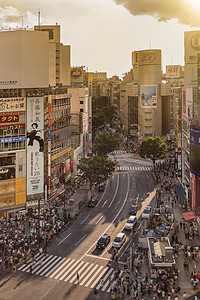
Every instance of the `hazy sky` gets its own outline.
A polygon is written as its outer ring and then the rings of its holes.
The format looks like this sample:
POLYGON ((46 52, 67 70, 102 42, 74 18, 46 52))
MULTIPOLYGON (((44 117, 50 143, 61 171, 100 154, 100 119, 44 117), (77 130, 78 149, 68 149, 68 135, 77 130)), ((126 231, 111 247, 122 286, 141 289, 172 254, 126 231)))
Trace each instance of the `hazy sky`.
POLYGON ((169 64, 184 64, 184 31, 200 29, 200 0, 5 0, 0 0, 0 27, 13 27, 22 25, 23 18, 23 25, 31 27, 37 24, 37 13, 40 9, 41 15, 41 25, 51 25, 57 22, 61 27, 61 43, 71 45, 71 66, 88 66, 88 71, 106 71, 109 77, 117 73, 121 78, 123 73, 129 71, 131 67, 131 51, 153 48, 162 49, 162 62, 163 68, 169 64))

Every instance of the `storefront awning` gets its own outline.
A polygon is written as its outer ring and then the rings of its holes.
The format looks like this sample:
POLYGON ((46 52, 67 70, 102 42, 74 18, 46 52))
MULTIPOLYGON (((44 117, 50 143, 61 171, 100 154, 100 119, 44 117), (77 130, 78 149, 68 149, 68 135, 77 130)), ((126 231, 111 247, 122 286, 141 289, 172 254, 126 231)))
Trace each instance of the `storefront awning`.
POLYGON ((182 184, 178 184, 180 185, 176 185, 175 188, 176 194, 178 197, 179 202, 183 202, 186 198, 185 196, 185 192, 183 187, 182 184))
POLYGON ((196 219, 197 217, 195 212, 193 211, 189 211, 191 212, 187 212, 183 213, 183 216, 185 220, 187 220, 196 219))

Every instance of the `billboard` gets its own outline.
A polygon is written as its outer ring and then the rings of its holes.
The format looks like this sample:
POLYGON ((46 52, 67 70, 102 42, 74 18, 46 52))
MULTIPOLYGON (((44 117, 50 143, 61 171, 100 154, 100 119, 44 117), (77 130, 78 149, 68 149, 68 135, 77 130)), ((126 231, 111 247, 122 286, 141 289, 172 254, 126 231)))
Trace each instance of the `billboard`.
POLYGON ((182 88, 182 115, 186 117, 187 117, 187 103, 186 92, 186 88, 182 88))
POLYGON ((142 50, 144 51, 139 51, 139 63, 140 67, 142 65, 161 65, 161 50, 142 50))
POLYGON ((15 98, 4 98, 0 99, 0 112, 8 112, 10 113, 12 111, 16 112, 19 111, 25 111, 26 107, 26 99, 23 97, 17 97, 15 98))
POLYGON ((181 69, 180 65, 168 65, 170 66, 166 66, 166 78, 179 78, 180 76, 180 67, 181 69))
POLYGON ((141 92, 140 96, 141 100, 141 107, 144 108, 152 108, 157 106, 157 90, 156 85, 141 85, 141 92))
POLYGON ((27 195, 34 195, 38 194, 43 193, 44 189, 44 181, 43 183, 44 177, 44 97, 28 97, 27 100, 27 195))
POLYGON ((71 80, 72 83, 79 82, 83 82, 83 67, 73 67, 70 72, 71 80))
POLYGON ((185 43, 185 63, 196 64, 197 62, 197 53, 200 52, 200 31, 187 31, 184 33, 185 37, 184 39, 185 43))
POLYGON ((190 134, 190 168, 192 173, 198 176, 200 176, 200 128, 199 128, 192 126, 191 125, 190 134))

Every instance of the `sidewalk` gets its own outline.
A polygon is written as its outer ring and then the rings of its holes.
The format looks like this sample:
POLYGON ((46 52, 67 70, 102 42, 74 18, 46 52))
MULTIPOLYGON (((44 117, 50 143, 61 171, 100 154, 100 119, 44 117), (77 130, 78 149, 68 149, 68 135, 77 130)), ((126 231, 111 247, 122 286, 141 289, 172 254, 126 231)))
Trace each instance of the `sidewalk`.
MULTIPOLYGON (((191 277, 190 279, 191 272, 196 272, 200 271, 200 251, 197 256, 193 260, 191 256, 187 258, 188 262, 188 269, 184 268, 183 264, 185 257, 185 252, 183 246, 188 245, 192 247, 196 246, 200 246, 200 237, 195 235, 192 240, 186 239, 184 230, 180 228, 180 220, 182 223, 184 219, 182 213, 185 212, 178 201, 172 205, 172 200, 169 206, 172 208, 175 218, 175 222, 178 222, 179 225, 175 233, 178 237, 178 241, 182 243, 183 247, 179 247, 178 254, 176 258, 176 267, 179 271, 178 280, 176 286, 180 286, 180 292, 177 296, 179 300, 186 299, 194 299, 194 294, 200 294, 200 282, 197 284, 197 288, 194 290, 193 284, 191 284, 191 277), (186 298, 182 297, 185 292, 186 294, 186 298)), ((141 272, 139 281, 140 280, 141 282, 147 273, 148 277, 150 279, 149 265, 147 260, 143 257, 143 262, 141 266, 140 272, 141 272)), ((151 295, 146 293, 143 299, 153 299, 159 299, 157 295, 155 298, 151 295)), ((171 192, 167 191, 166 193, 163 188, 164 194, 164 198, 170 195, 171 199, 173 199, 171 192)), ((176 299, 174 294, 173 296, 170 290, 170 286, 168 283, 168 291, 169 291, 168 295, 170 295, 171 299, 176 299)), ((138 279, 138 275, 137 278, 133 272, 132 272, 131 276, 133 280, 138 279)), ((132 299, 130 295, 126 295, 126 300, 132 299)), ((156 185, 159 190, 161 184, 160 183, 156 185)), ((176 178, 172 179, 170 178, 176 184, 176 178)), ((161 299, 168 299, 168 296, 164 296, 166 297, 161 299)), ((140 297, 135 299, 142 299, 140 295, 140 297)), ((200 295, 199 298, 200 300, 200 295)))

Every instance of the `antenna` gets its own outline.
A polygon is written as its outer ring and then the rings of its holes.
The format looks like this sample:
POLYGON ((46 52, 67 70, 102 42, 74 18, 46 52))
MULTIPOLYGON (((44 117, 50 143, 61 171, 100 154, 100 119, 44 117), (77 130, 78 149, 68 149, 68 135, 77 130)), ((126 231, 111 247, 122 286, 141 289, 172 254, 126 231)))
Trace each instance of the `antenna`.
POLYGON ((38 25, 40 31, 40 9, 38 12, 38 25))

